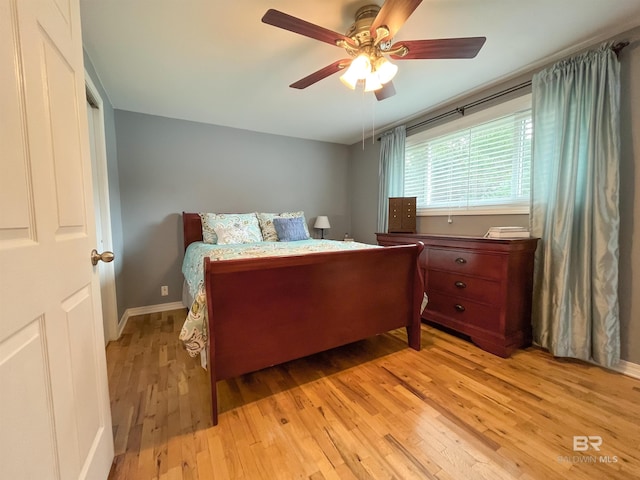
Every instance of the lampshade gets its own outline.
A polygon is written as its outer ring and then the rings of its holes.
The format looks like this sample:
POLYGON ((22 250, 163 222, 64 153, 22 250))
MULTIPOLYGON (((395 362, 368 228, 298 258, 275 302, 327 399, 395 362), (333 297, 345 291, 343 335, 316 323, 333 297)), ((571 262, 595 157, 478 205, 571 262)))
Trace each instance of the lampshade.
POLYGON ((321 229, 327 229, 331 228, 330 225, 329 221, 327 216, 318 216, 315 221, 314 228, 321 229))
POLYGON ((360 55, 354 59, 347 70, 340 78, 343 83, 350 88, 354 90, 359 80, 365 79, 367 75, 371 72, 371 64, 369 58, 365 55, 360 55))
POLYGON ((369 92, 377 90, 383 87, 378 77, 377 72, 371 72, 366 76, 365 83, 364 91, 369 92))
POLYGON ((396 74, 398 69, 397 65, 393 64, 383 57, 380 57, 376 63, 376 72, 379 80, 381 84, 385 84, 392 80, 396 74))

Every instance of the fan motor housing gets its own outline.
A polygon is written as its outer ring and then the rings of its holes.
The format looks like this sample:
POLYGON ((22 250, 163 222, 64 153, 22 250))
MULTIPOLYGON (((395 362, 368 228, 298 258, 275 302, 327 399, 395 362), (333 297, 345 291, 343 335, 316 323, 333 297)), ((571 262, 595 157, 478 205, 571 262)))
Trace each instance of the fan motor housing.
POLYGON ((350 26, 345 35, 346 36, 352 38, 356 44, 360 46, 364 46, 372 43, 373 41, 370 32, 370 28, 381 7, 377 5, 372 4, 361 7, 357 10, 355 16, 355 22, 350 26))

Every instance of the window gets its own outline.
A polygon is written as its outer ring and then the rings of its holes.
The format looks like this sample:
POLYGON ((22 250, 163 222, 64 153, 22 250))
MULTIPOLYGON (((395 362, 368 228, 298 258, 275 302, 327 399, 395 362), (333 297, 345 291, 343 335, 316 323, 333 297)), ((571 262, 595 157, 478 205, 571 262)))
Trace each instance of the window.
POLYGON ((417 196, 418 215, 529 213, 532 142, 531 97, 527 95, 440 126, 406 138, 404 196, 417 196))

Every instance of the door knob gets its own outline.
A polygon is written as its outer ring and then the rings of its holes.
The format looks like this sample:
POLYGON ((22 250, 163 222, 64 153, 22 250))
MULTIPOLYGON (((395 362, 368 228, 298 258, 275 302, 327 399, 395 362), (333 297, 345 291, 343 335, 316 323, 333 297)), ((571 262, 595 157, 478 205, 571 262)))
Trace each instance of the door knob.
POLYGON ((113 261, 115 257, 113 253, 109 251, 106 251, 101 254, 98 253, 96 249, 93 249, 91 253, 91 261, 93 266, 97 265, 98 261, 102 261, 106 263, 113 261))

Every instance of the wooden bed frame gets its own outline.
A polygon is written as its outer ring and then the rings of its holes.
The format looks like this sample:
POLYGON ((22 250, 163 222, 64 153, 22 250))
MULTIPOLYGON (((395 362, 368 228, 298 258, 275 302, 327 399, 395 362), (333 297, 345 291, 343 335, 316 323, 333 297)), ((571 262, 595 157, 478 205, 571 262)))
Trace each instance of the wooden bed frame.
MULTIPOLYGON (((209 325, 209 352, 208 365, 211 381, 213 425, 218 424, 218 407, 216 382, 326 350, 402 327, 406 327, 409 347, 420 350, 420 307, 423 297, 423 283, 417 263, 423 244, 414 244, 371 249, 332 252, 295 256, 216 261, 204 260, 205 280, 209 325)), ((198 213, 183 213, 184 241, 185 249, 192 242, 202 240, 201 220, 198 213)))

